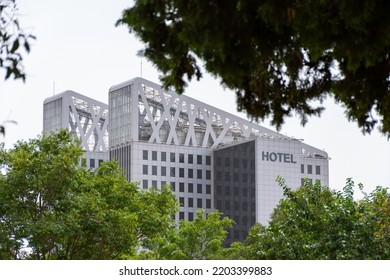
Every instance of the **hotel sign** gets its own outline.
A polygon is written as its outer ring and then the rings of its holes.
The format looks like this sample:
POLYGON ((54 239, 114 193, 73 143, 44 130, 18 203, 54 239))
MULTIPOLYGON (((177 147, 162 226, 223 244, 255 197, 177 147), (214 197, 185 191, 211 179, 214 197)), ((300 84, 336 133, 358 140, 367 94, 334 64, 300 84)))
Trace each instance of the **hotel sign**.
POLYGON ((262 160, 265 161, 277 162, 290 163, 296 163, 298 162, 294 161, 293 154, 285 153, 267 152, 262 151, 262 160))

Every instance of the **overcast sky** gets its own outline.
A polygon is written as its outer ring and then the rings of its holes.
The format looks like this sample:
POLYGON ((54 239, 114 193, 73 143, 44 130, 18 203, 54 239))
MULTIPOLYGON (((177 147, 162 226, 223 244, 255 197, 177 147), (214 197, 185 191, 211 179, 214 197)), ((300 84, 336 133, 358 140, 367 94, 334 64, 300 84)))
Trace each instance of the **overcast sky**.
MULTIPOLYGON (((137 51, 142 48, 142 43, 123 26, 115 27, 115 23, 122 11, 132 3, 128 0, 105 1, 101 0, 18 0, 20 24, 28 31, 37 36, 37 40, 33 43, 31 53, 23 59, 27 77, 26 82, 9 80, 3 81, 4 72, 0 72, 0 124, 7 119, 18 121, 18 125, 7 124, 6 137, 0 136, 0 141, 4 141, 7 148, 11 148, 17 140, 35 138, 42 130, 42 109, 44 99, 66 90, 72 90, 103 102, 108 102, 108 91, 111 86, 138 76, 159 83, 159 73, 150 62, 137 56, 137 51)), ((324 150, 330 155, 330 187, 341 190, 347 177, 352 177, 355 183, 363 183, 369 192, 377 185, 390 186, 390 142, 376 131, 370 135, 363 135, 355 123, 348 122, 341 106, 335 104, 331 98, 324 103, 327 109, 320 118, 311 118, 305 127, 301 127, 298 118, 293 117, 287 120, 280 133, 302 139, 308 144, 324 150)), ((200 82, 191 82, 185 94, 216 107, 245 118, 246 114, 237 114, 234 92, 223 89, 218 80, 206 75, 200 82)), ((261 125, 273 129, 267 121, 261 125)))

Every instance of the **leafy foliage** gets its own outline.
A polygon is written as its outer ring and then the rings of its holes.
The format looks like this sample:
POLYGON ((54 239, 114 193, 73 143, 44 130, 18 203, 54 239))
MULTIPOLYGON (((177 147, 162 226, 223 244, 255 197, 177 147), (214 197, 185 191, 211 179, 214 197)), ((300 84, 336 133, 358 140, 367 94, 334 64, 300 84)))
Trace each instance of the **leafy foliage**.
POLYGON ((280 182, 283 187, 286 198, 282 200, 273 213, 269 226, 256 225, 251 229, 246 242, 247 246, 246 251, 249 257, 255 259, 390 259, 390 240, 389 227, 390 223, 389 206, 390 192, 385 188, 379 187, 371 194, 366 196, 360 201, 355 201, 353 197, 354 182, 348 178, 346 186, 342 192, 333 191, 317 182, 313 186, 306 181, 305 185, 295 191, 291 191, 281 179, 280 182))
POLYGON ((17 6, 14 0, 0 0, 0 68, 4 68, 6 72, 5 77, 5 81, 13 75, 14 79, 21 79, 24 81, 26 76, 22 64, 22 52, 24 51, 28 53, 30 52, 30 46, 31 40, 35 40, 35 36, 25 33, 20 27, 17 15, 17 6))
POLYGON ((166 87, 173 87, 180 93, 184 91, 186 80, 200 79, 202 75, 200 63, 204 63, 206 71, 221 78, 222 84, 236 92, 238 109, 246 112, 255 119, 272 116, 272 122, 278 129, 283 124, 284 118, 295 113, 300 116, 302 124, 306 124, 307 116, 319 115, 324 108, 312 101, 322 101, 330 93, 345 107, 348 118, 357 122, 364 132, 370 132, 379 121, 383 133, 390 135, 390 18, 388 14, 390 2, 385 0, 343 1, 268 0, 256 1, 252 0, 216 1, 143 0, 134 1, 134 5, 124 11, 118 23, 127 25, 146 45, 140 53, 154 63, 163 73, 161 80, 166 87), (374 111, 379 115, 375 118, 374 111))
POLYGON ((0 259, 117 259, 134 257, 141 246, 147 248, 147 241, 164 235, 173 226, 170 216, 177 211, 175 196, 166 188, 162 190, 141 191, 136 184, 127 182, 122 171, 115 162, 104 163, 93 173, 79 166, 79 160, 83 152, 79 146, 79 141, 65 131, 61 131, 56 134, 42 136, 29 142, 19 141, 11 151, 0 149, 0 164, 3 170, 0 176, 0 259))

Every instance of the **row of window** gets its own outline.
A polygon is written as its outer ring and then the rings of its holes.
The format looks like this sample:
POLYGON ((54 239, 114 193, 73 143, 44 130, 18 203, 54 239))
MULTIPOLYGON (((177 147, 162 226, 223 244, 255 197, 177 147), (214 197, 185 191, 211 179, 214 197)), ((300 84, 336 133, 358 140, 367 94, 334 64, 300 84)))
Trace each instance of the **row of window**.
POLYGON ((211 170, 205 170, 205 175, 203 175, 203 171, 204 170, 200 169, 195 170, 191 168, 186 169, 184 168, 168 167, 169 173, 169 175, 167 175, 167 167, 165 166, 161 166, 160 168, 160 172, 158 175, 158 166, 151 166, 151 173, 148 165, 143 165, 143 169, 142 174, 145 175, 157 175, 164 176, 177 177, 177 170, 178 172, 178 177, 183 178, 194 178, 195 172, 196 170, 196 179, 201 179, 205 178, 207 180, 211 180, 211 170))
MULTIPOLYGON (((179 185, 179 192, 186 193, 195 193, 195 187, 193 183, 186 183, 180 182, 179 185)), ((196 184, 196 193, 200 194, 204 193, 209 194, 211 194, 211 185, 208 184, 204 186, 205 185, 200 184, 196 184)), ((151 186, 155 187, 159 187, 158 185, 158 181, 156 180, 152 180, 150 186, 148 180, 143 180, 142 185, 145 190, 151 186)), ((169 182, 170 188, 171 186, 172 191, 176 191, 176 183, 174 182, 169 182)), ((165 181, 161 181, 161 183, 160 188, 168 183, 165 181)))
MULTIPOLYGON (((198 213, 188 212, 188 219, 186 220, 191 221, 193 221, 197 214, 198 213)), ((179 218, 180 220, 184 220, 185 218, 185 212, 179 212, 179 218)))
POLYGON ((255 203, 253 202, 250 203, 251 209, 249 209, 249 203, 246 201, 241 202, 237 201, 224 200, 224 203, 222 200, 218 200, 217 198, 216 202, 216 206, 215 206, 217 209, 222 211, 222 212, 226 210, 243 211, 246 212, 255 209, 255 203))
MULTIPOLYGON (((305 180, 308 180, 310 185, 314 184, 313 183, 313 179, 305 178, 301 178, 301 186, 303 186, 305 182, 305 180)), ((321 180, 316 179, 315 181, 318 181, 321 185, 321 180)))
POLYGON ((203 199, 201 198, 197 198, 196 200, 193 198, 189 197, 186 199, 183 197, 179 197, 179 202, 181 207, 194 207, 199 209, 204 207, 207 209, 211 209, 211 199, 206 199, 205 202, 207 203, 203 204, 203 199), (196 202, 196 205, 193 203, 196 202))
MULTIPOLYGON (((89 161, 89 167, 92 168, 99 167, 103 161, 102 159, 96 160, 94 158, 90 158, 89 161), (96 162, 98 163, 96 166, 96 162)), ((86 167, 87 165, 87 159, 85 158, 81 158, 81 166, 86 167)))
MULTIPOLYGON (((307 169, 306 173, 309 174, 313 174, 313 166, 311 165, 307 165, 307 169)), ((319 165, 316 165, 315 168, 315 173, 316 175, 320 175, 321 173, 321 169, 319 165)), ((301 173, 304 174, 305 172, 305 165, 303 164, 301 164, 301 173)))
POLYGON ((255 161, 252 159, 244 159, 225 157, 221 157, 217 156, 216 159, 216 166, 220 166, 229 167, 239 168, 241 167, 245 169, 248 168, 254 169, 255 167, 255 161))
POLYGON ((231 195, 237 197, 241 195, 243 197, 248 197, 249 193, 251 197, 255 197, 255 190, 254 188, 250 188, 250 193, 249 190, 247 187, 242 187, 236 186, 232 187, 228 185, 216 185, 216 194, 219 195, 229 196, 231 195))
POLYGON ((157 151, 153 151, 143 150, 143 157, 142 155, 143 160, 148 160, 149 158, 149 154, 151 154, 151 160, 153 161, 157 161, 166 162, 167 160, 167 153, 169 156, 169 161, 171 162, 175 162, 193 164, 195 163, 195 157, 196 159, 196 164, 203 165, 211 165, 211 156, 205 156, 199 155, 187 154, 187 160, 185 160, 185 154, 183 153, 178 153, 172 152, 168 153, 166 152, 162 152, 160 153, 160 157, 158 160, 158 153, 157 151))
POLYGON ((216 180, 220 181, 222 180, 226 181, 231 182, 231 181, 236 182, 248 183, 249 179, 251 183, 255 183, 255 174, 239 173, 226 172, 222 173, 222 171, 217 171, 216 174, 216 180), (241 176, 241 180, 240 178, 241 176))

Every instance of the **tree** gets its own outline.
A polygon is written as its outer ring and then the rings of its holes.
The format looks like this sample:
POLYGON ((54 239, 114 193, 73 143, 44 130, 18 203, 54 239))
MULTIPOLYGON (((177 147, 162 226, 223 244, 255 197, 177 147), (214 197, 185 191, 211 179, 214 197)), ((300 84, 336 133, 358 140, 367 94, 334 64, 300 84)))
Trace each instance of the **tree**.
POLYGON ((284 190, 285 197, 273 212, 269 226, 255 225, 248 234, 246 252, 250 258, 257 259, 390 259, 389 206, 390 193, 387 188, 378 187, 372 194, 366 196, 360 201, 354 200, 354 182, 348 178, 346 186, 342 192, 334 191, 316 181, 312 186, 307 180, 303 186, 292 192, 285 184, 283 180, 278 179, 284 190))
POLYGON ((118 259, 135 257, 140 246, 147 248, 148 240, 162 236, 172 227, 171 215, 176 212, 176 199, 167 187, 160 191, 154 189, 150 191, 140 190, 136 184, 127 182, 122 171, 115 162, 105 162, 93 173, 78 165, 82 152, 79 141, 67 132, 63 130, 55 134, 45 135, 29 141, 19 141, 12 150, 0 149, 0 165, 2 169, 0 176, 0 259, 118 259))
POLYGON ((390 2, 385 0, 343 1, 313 1, 295 0, 275 1, 271 0, 255 1, 213 1, 144 0, 134 1, 134 5, 124 11, 118 23, 126 25, 147 45, 140 53, 154 63, 162 73, 161 80, 165 87, 174 87, 179 93, 183 92, 187 80, 202 78, 201 62, 206 71, 221 79, 222 84, 236 92, 238 109, 243 111, 256 120, 272 115, 272 123, 279 129, 288 115, 299 114, 303 126, 307 121, 307 117, 320 114, 324 108, 314 101, 323 101, 326 96, 331 95, 346 108, 346 114, 350 120, 356 121, 363 132, 370 133, 378 122, 383 133, 390 137, 390 18, 388 14, 390 2))
POLYGON ((179 225, 177 228, 173 228, 171 234, 164 238, 159 239, 151 255, 147 256, 159 259, 182 259, 193 260, 214 259, 220 255, 224 249, 223 247, 223 243, 227 236, 227 228, 232 228, 234 221, 226 217, 222 218, 221 213, 216 210, 213 212, 206 215, 203 211, 198 210, 196 217, 193 221, 189 221, 181 220, 179 225))
POLYGON ((13 75, 14 79, 21 79, 24 81, 26 76, 22 64, 22 52, 25 51, 29 54, 31 40, 35 40, 35 36, 26 33, 20 28, 19 21, 17 17, 17 6, 14 0, 0 0, 0 68, 4 68, 6 72, 5 77, 5 81, 13 75))

